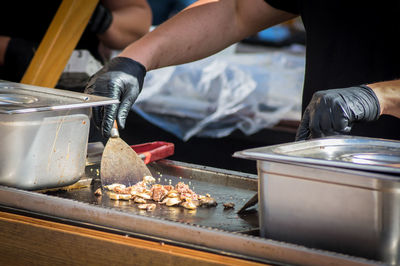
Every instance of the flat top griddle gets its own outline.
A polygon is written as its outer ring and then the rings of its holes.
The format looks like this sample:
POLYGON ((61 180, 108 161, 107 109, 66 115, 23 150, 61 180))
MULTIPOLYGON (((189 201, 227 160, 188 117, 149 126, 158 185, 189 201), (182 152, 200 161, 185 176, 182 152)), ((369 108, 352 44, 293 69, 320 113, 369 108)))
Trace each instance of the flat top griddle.
POLYGON ((215 207, 199 207, 195 210, 189 210, 182 207, 169 207, 150 200, 147 203, 156 203, 157 207, 154 211, 148 211, 139 209, 137 204, 132 201, 110 199, 108 195, 103 191, 103 196, 95 196, 94 193, 97 188, 101 187, 101 183, 98 176, 99 164, 93 164, 87 174, 93 178, 90 186, 78 189, 51 191, 45 192, 46 194, 63 198, 66 198, 103 207, 112 208, 135 214, 197 225, 219 229, 231 232, 242 232, 258 230, 258 213, 255 208, 238 215, 237 212, 256 192, 257 182, 256 176, 240 178, 241 182, 225 183, 227 177, 230 180, 237 177, 226 175, 220 176, 220 173, 215 173, 211 171, 205 171, 201 169, 190 169, 190 172, 185 171, 181 168, 175 169, 180 171, 169 171, 163 167, 159 168, 160 164, 148 165, 157 183, 165 185, 169 184, 174 185, 182 181, 198 194, 204 195, 208 193, 212 197, 217 201, 218 205, 215 207), (223 203, 231 202, 235 204, 235 208, 231 209, 225 209, 223 203))
POLYGON ((72 224, 93 227, 102 230, 108 230, 152 239, 156 241, 166 242, 189 247, 270 264, 283 265, 320 265, 324 264, 337 265, 377 265, 379 262, 351 256, 277 241, 270 239, 258 237, 258 225, 257 212, 255 207, 239 217, 236 213, 244 203, 254 195, 257 190, 258 182, 257 176, 238 172, 165 160, 160 160, 148 166, 155 177, 160 178, 160 182, 174 183, 179 180, 189 184, 199 194, 209 193, 219 203, 217 207, 209 209, 198 208, 195 213, 181 208, 171 208, 160 206, 153 212, 140 211, 135 205, 122 201, 111 201, 106 195, 99 198, 94 195, 94 191, 100 186, 99 169, 95 163, 87 167, 86 176, 68 189, 59 189, 44 191, 27 191, 4 186, 0 186, 0 208, 46 217, 67 222, 72 224), (222 204, 226 201, 232 202, 236 204, 235 210, 225 210, 222 204))

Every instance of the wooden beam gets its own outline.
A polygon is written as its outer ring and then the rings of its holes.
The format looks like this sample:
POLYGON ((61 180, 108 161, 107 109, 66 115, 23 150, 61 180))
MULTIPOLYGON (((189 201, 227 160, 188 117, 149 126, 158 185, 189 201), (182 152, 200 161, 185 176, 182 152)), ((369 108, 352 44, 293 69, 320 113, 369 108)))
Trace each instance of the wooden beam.
POLYGON ((21 83, 29 84, 52 88, 56 85, 71 55, 82 35, 99 0, 63 0, 58 9, 30 64, 21 81, 21 83))
POLYGON ((187 248, 179 247, 159 242, 151 241, 75 226, 0 211, 0 265, 27 265, 31 264, 48 265, 155 265, 169 266, 184 265, 196 266, 203 265, 262 265, 259 263, 187 248))

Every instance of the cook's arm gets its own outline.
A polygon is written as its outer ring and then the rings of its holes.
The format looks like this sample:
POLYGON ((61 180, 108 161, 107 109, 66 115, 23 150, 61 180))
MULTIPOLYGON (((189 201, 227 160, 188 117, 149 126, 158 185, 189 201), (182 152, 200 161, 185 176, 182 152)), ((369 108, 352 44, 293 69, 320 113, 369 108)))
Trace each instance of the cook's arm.
POLYGON ((139 40, 133 43, 123 50, 120 56, 131 58, 141 63, 149 70, 167 66, 185 63, 200 59, 213 54, 244 38, 265 28, 285 21, 295 17, 295 15, 275 9, 270 6, 263 0, 252 0, 251 2, 243 0, 201 0, 196 2, 167 21, 162 24, 153 31, 149 33, 139 40))
POLYGON ((122 102, 118 105, 105 106, 104 109, 94 108, 93 113, 95 125, 100 128, 104 136, 109 136, 115 118, 120 128, 124 128, 127 116, 133 104, 141 91, 146 71, 162 67, 189 62, 206 57, 264 28, 293 18, 295 15, 274 9, 262 0, 252 0, 251 2, 244 0, 204 0, 197 2, 173 17, 137 41, 125 48, 119 56, 114 58, 106 65, 89 79, 84 92, 118 99, 122 102))
POLYGON ((368 85, 375 93, 379 101, 381 114, 385 114, 394 116, 400 118, 400 80, 392 80, 394 81, 389 81, 374 83, 368 85))

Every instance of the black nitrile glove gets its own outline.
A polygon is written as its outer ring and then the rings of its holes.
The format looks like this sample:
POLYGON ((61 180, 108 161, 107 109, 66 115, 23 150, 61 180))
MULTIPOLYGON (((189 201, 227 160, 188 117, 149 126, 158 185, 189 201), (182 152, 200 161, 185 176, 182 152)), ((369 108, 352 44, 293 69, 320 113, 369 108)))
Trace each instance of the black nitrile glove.
POLYGON ((95 124, 101 131, 104 137, 109 137, 115 118, 117 120, 118 125, 122 130, 125 126, 126 119, 131 108, 141 91, 146 71, 145 67, 141 64, 129 58, 123 57, 116 57, 111 60, 101 69, 90 78, 85 89, 85 93, 108 97, 120 100, 119 104, 108 105, 103 107, 93 107, 93 119, 95 124))
POLYGON ((338 89, 334 89, 315 92, 309 104, 305 110, 299 127, 296 136, 296 141, 333 135, 344 134, 349 134, 354 122, 365 121, 373 121, 378 119, 380 115, 380 105, 377 97, 371 88, 364 85, 360 86, 338 89))
POLYGON ((101 34, 105 32, 110 26, 112 22, 113 17, 111 11, 99 3, 93 13, 90 20, 89 21, 87 27, 90 31, 96 34, 101 34))
POLYGON ((32 59, 34 55, 37 48, 38 44, 32 41, 19 38, 11 38, 9 42, 5 53, 3 71, 1 78, 10 81, 16 82, 20 82, 32 59))

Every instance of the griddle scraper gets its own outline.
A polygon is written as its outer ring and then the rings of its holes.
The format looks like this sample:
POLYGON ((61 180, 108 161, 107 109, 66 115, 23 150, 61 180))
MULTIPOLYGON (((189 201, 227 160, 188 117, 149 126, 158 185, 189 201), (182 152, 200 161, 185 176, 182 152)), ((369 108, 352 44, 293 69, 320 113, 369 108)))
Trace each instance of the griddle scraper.
POLYGON ((103 187, 109 185, 116 183, 131 186, 142 180, 144 176, 151 176, 151 173, 143 161, 129 145, 120 138, 116 121, 114 121, 114 125, 111 131, 111 136, 107 142, 102 155, 100 173, 101 182, 103 187))

